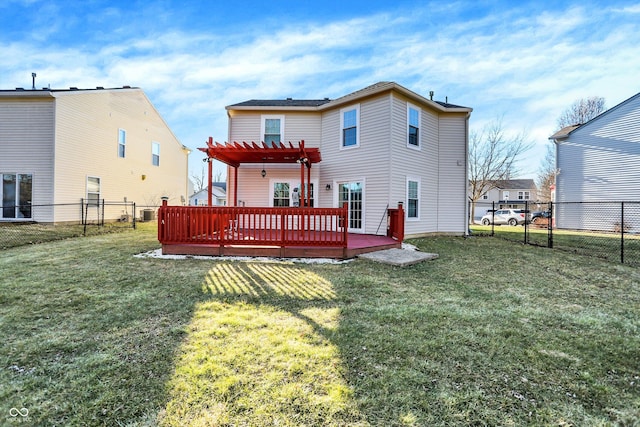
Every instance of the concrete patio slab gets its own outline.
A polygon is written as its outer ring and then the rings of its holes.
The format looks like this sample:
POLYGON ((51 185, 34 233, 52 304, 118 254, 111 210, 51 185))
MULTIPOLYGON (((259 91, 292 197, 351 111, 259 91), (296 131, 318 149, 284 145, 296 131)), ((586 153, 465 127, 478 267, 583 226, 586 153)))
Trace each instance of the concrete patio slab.
POLYGON ((438 254, 421 252, 416 250, 398 249, 389 249, 362 254, 357 257, 378 262, 401 267, 412 265, 428 260, 432 260, 438 258, 438 254))

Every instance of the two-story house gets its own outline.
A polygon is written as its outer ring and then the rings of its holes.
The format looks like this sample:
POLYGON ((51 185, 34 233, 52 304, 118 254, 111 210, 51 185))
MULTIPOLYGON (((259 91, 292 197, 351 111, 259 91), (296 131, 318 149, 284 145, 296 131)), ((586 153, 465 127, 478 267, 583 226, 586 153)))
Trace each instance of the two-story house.
MULTIPOLYGON (((500 209, 506 209, 510 208, 517 209, 524 209, 527 204, 531 211, 531 203, 538 201, 537 187, 533 179, 511 179, 509 180, 503 180, 492 182, 491 189, 485 192, 476 203, 475 216, 476 221, 488 212, 491 208, 500 209)), ((536 204, 535 209, 539 209, 536 204)))
POLYGON ((555 194, 556 208, 556 223, 558 227, 601 230, 615 230, 622 216, 620 202, 635 202, 627 204, 624 211, 625 229, 640 233, 640 205, 636 202, 640 201, 640 92, 587 122, 562 129, 550 137, 556 147, 556 165, 557 169, 555 194), (587 204, 609 202, 596 208, 586 209, 587 204))
POLYGON ((310 169, 310 179, 306 180, 303 188, 298 165, 292 164, 272 164, 265 159, 264 163, 240 164, 236 171, 228 170, 228 204, 243 206, 293 206, 299 199, 298 193, 306 194, 312 207, 338 207, 347 202, 349 209, 349 233, 385 234, 387 209, 403 203, 405 214, 405 236, 418 236, 434 233, 467 234, 467 182, 468 122, 472 109, 424 97, 394 82, 381 82, 336 99, 299 100, 295 99, 273 100, 251 100, 227 106, 229 125, 228 141, 263 142, 268 145, 304 142, 305 146, 318 149, 322 160, 310 169))
MULTIPOLYGON (((0 179, 0 221, 32 221, 48 223, 77 222, 81 219, 79 205, 82 200, 98 203, 102 200, 117 202, 136 202, 139 206, 158 205, 162 196, 177 204, 185 204, 188 193, 188 149, 181 144, 141 89, 126 86, 113 89, 66 89, 0 90, 0 179)), ((112 212, 113 217, 104 219, 119 219, 120 210, 112 212)))

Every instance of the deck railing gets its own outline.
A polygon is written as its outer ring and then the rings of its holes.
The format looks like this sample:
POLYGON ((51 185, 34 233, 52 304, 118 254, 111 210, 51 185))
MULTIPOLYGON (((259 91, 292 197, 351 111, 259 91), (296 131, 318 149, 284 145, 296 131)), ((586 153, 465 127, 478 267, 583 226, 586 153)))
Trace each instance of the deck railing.
POLYGON ((404 240, 404 215, 403 204, 399 203, 397 208, 388 208, 388 221, 387 236, 395 239, 401 242, 404 240))
POLYGON ((347 247, 347 224, 348 212, 346 204, 341 208, 302 208, 280 207, 225 207, 193 206, 170 206, 164 201, 158 212, 158 240, 163 244, 207 244, 216 245, 297 246, 347 247))

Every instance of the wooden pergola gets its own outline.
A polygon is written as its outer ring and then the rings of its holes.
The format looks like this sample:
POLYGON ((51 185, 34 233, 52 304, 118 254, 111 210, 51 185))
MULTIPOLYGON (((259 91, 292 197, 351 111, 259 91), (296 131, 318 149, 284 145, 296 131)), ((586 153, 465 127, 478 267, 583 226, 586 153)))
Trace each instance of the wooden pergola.
POLYGON ((259 164, 285 164, 300 163, 301 197, 301 206, 310 206, 311 191, 304 191, 309 187, 305 185, 305 167, 307 172, 307 182, 311 182, 311 165, 321 161, 321 156, 318 148, 305 148, 303 139, 296 148, 290 141, 287 146, 282 142, 270 145, 263 142, 259 144, 253 142, 249 143, 245 142, 240 143, 236 142, 223 144, 216 142, 210 136, 206 147, 198 149, 207 155, 209 184, 208 189, 208 205, 212 206, 212 158, 234 168, 234 195, 233 206, 237 206, 238 182, 238 168, 242 163, 259 164))

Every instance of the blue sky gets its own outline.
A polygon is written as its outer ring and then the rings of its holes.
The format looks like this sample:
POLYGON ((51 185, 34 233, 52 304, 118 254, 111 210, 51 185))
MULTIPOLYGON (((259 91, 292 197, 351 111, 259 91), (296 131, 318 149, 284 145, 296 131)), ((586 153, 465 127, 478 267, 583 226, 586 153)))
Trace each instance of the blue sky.
POLYGON ((506 133, 526 133, 535 146, 521 161, 522 177, 534 178, 559 115, 578 99, 591 96, 605 97, 607 109, 640 92, 640 1, 413 1, 409 0, 295 1, 234 1, 0 0, 0 89, 31 88, 31 72, 37 72, 36 87, 67 88, 119 87, 125 85, 141 87, 183 144, 193 149, 191 171, 198 174, 203 165, 198 150, 210 136, 221 143, 227 139, 227 120, 225 106, 250 99, 335 98, 380 81, 394 81, 425 96, 432 90, 436 99, 474 108, 470 131, 480 132, 485 125, 500 119, 506 133))

